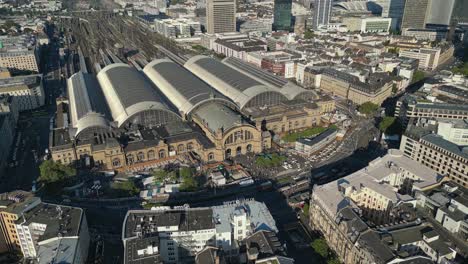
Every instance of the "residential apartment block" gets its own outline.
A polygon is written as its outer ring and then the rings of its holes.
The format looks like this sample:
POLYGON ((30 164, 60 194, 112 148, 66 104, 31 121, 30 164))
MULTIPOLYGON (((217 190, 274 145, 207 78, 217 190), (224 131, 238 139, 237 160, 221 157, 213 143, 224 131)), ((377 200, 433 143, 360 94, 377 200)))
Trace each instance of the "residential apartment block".
POLYGON ((39 62, 36 44, 36 40, 33 36, 25 34, 26 35, 14 36, 0 36, 0 67, 4 67, 8 68, 12 70, 27 70, 35 72, 39 72, 39 68, 38 63, 39 62))
POLYGON ((430 262, 444 263, 455 258, 457 252, 431 226, 418 220, 413 208, 416 200, 412 195, 415 191, 424 191, 439 186, 444 176, 406 157, 398 150, 391 149, 388 154, 369 163, 367 167, 343 178, 323 185, 318 185, 313 188, 309 210, 311 227, 322 234, 344 264, 365 263, 422 263, 430 262))
POLYGON ((35 74, 33 75, 19 76, 1 79, 0 80, 0 95, 5 94, 15 97, 16 102, 18 110, 21 111, 31 110, 43 106, 45 103, 45 95, 43 85, 42 74, 35 74))
POLYGON ((237 58, 245 61, 247 57, 249 52, 266 51, 267 49, 267 45, 263 40, 246 37, 240 36, 236 38, 220 38, 215 40, 213 44, 213 50, 217 53, 222 54, 227 57, 232 57, 237 58))
POLYGON ((301 138, 295 141, 295 150, 299 153, 305 155, 310 155, 317 152, 322 149, 327 145, 331 143, 336 139, 338 131, 335 129, 331 128, 316 136, 312 138, 301 138))
POLYGON ((199 208, 187 208, 183 207, 173 208, 163 207, 146 210, 129 211, 125 217, 122 236, 125 251, 124 264, 139 263, 144 260, 161 261, 165 263, 181 263, 187 261, 191 261, 207 247, 215 247, 223 250, 227 257, 238 256, 240 252, 239 242, 262 230, 276 233, 278 230, 274 221, 265 204, 251 200, 229 202, 219 206, 199 208))
POLYGON ((362 104, 366 102, 371 102, 380 106, 384 100, 390 96, 392 92, 393 82, 387 73, 375 73, 370 75, 365 82, 362 81, 357 77, 348 73, 329 68, 321 70, 320 89, 325 92, 333 94, 333 95, 348 99, 357 104, 362 104))
POLYGON ((22 191, 14 191, 12 192, 0 194, 0 228, 1 233, 0 246, 0 252, 21 252, 25 260, 40 264, 57 263, 73 263, 82 264, 86 263, 90 238, 89 237, 87 222, 83 210, 79 208, 65 206, 45 203, 41 203, 41 199, 28 192, 22 191))
POLYGON ((402 123, 407 123, 410 118, 430 118, 453 119, 468 119, 468 105, 464 104, 433 103, 428 101, 420 100, 411 95, 407 95, 400 98, 397 102, 395 112, 395 116, 400 118, 404 122, 402 123))
POLYGON ((31 193, 23 191, 12 191, 12 192, 0 194, 0 227, 2 239, 0 239, 0 252, 7 252, 20 251, 21 247, 20 238, 16 228, 15 222, 26 212, 40 204, 41 202, 40 198, 34 197, 31 193))
POLYGON ((461 186, 452 182, 447 182, 438 188, 424 192, 416 192, 415 196, 417 199, 417 205, 424 209, 429 215, 443 226, 448 231, 459 236, 464 240, 468 239, 468 190, 461 186))
POLYGON ((246 61, 255 65, 276 75, 281 76, 285 78, 294 78, 296 74, 297 63, 302 60, 302 54, 289 50, 280 50, 282 51, 261 52, 252 52, 247 55, 246 61))
MULTIPOLYGON (((421 124, 421 120, 411 120, 401 141, 400 150, 408 157, 434 170, 443 175, 445 175, 452 181, 465 187, 468 187, 468 148, 460 146, 446 139, 442 136, 435 133, 438 130, 433 125, 421 124)), ((441 134, 450 139, 450 133, 445 133, 444 129, 444 125, 441 126, 441 134)))
POLYGON ((392 19, 390 18, 377 17, 359 16, 350 16, 343 18, 343 24, 346 25, 347 29, 353 32, 358 31, 362 33, 368 33, 387 32, 389 31, 392 23, 392 19))
POLYGON ((410 49, 400 50, 399 55, 400 57, 416 59, 419 60, 419 69, 426 70, 434 70, 438 67, 446 62, 453 57, 454 51, 454 47, 451 45, 446 47, 434 48, 423 47, 414 49, 410 49))
POLYGON ((464 146, 468 146, 468 119, 460 120, 446 120, 440 119, 442 120, 438 120, 438 127, 437 134, 441 136, 446 140, 451 142, 457 145, 464 146))
POLYGON ((245 264, 249 263, 262 264, 294 264, 294 260, 285 256, 285 250, 279 241, 275 233, 270 231, 260 230, 238 242, 239 247, 239 251, 237 255, 230 257, 229 252, 225 252, 222 248, 211 246, 207 246, 195 255, 195 264, 217 264, 236 263, 245 264))
POLYGON ((239 21, 239 32, 241 33, 245 33, 258 35, 260 36, 264 34, 268 34, 272 32, 272 19, 266 18, 262 19, 258 18, 253 18, 255 19, 248 19, 239 21))
POLYGON ((26 10, 43 11, 47 11, 49 12, 58 11, 62 9, 62 1, 58 0, 32 0, 29 5, 28 5, 24 7, 29 8, 26 10))
POLYGON ((201 27, 200 22, 187 19, 180 18, 178 19, 155 19, 154 24, 155 31, 164 36, 170 38, 189 38, 194 35, 201 34, 201 27))
POLYGON ((23 213, 15 222, 17 232, 22 253, 25 258, 35 260, 38 264, 57 263, 69 263, 84 264, 87 260, 89 243, 90 239, 88 229, 87 221, 83 210, 79 208, 51 204, 41 203, 30 210, 23 213))
POLYGON ((403 30, 402 35, 404 36, 408 36, 416 38, 418 40, 440 41, 446 40, 447 38, 448 33, 448 29, 414 29, 411 28, 403 30))
POLYGON ((435 87, 432 91, 435 96, 439 96, 446 97, 456 100, 460 102, 464 102, 468 103, 468 91, 466 87, 462 87, 449 85, 444 85, 444 84, 437 87, 435 87))

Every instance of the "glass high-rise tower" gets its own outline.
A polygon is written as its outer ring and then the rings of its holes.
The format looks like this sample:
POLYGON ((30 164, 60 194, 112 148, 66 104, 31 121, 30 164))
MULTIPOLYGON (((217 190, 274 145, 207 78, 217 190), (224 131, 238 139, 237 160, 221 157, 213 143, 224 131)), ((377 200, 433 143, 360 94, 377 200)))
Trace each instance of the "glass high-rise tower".
POLYGON ((402 21, 401 27, 402 29, 413 28, 420 29, 424 29, 428 19, 430 11, 431 0, 406 0, 402 21))
POLYGON ((452 18, 455 22, 462 23, 468 23, 468 1, 464 0, 457 0, 453 11, 452 18))
POLYGON ((274 16, 273 29, 276 30, 281 30, 290 31, 291 27, 292 15, 291 13, 292 9, 292 0, 275 0, 274 3, 274 16))
POLYGON ((391 29, 394 30, 399 30, 400 28, 403 16, 405 4, 406 0, 374 0, 370 1, 373 2, 380 6, 381 10, 382 11, 381 16, 385 18, 392 18, 392 22, 391 29))
POLYGON ((430 10, 426 23, 427 24, 443 25, 447 26, 451 24, 450 23, 455 4, 455 0, 448 0, 438 1, 432 0, 430 6, 430 10))
POLYGON ((315 0, 314 3, 313 27, 312 28, 317 29, 321 26, 327 25, 329 24, 332 7, 332 0, 315 0))

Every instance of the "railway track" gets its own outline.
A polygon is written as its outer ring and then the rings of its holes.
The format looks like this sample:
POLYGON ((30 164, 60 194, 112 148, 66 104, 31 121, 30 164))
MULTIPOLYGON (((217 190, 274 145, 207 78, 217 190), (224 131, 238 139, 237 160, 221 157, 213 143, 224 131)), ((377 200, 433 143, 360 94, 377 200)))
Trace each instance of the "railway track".
POLYGON ((182 65, 186 60, 185 51, 182 49, 172 40, 150 31, 144 27, 136 19, 114 15, 113 13, 99 12, 100 13, 87 12, 83 13, 76 13, 69 17, 64 17, 58 20, 63 28, 67 29, 68 38, 75 40, 75 46, 74 51, 76 54, 79 47, 86 60, 87 69, 95 72, 95 63, 104 66, 114 61, 121 61, 125 63, 133 63, 137 62, 143 67, 145 63, 154 59, 167 57, 182 65), (120 44, 127 52, 129 59, 125 58, 116 51, 115 44, 120 44))

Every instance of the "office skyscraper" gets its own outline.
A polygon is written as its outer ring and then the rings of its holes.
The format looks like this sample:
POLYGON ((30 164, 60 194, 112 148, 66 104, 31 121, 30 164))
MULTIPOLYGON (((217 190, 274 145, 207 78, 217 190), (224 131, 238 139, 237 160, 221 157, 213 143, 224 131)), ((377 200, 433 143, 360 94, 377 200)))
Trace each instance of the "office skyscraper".
POLYGON ((382 11, 381 16, 385 18, 392 18, 392 22, 391 29, 394 30, 399 30, 401 25, 404 9, 406 0, 373 0, 370 2, 373 2, 379 6, 380 6, 381 10, 382 11))
POLYGON ((324 25, 328 25, 329 23, 332 7, 332 0, 315 0, 314 5, 313 26, 314 29, 318 29, 319 27, 324 25))
POLYGON ((289 31, 291 27, 291 20, 292 16, 291 14, 292 4, 292 0, 275 0, 274 3, 274 16, 273 29, 276 30, 282 30, 289 31))
POLYGON ((430 12, 430 8, 431 0, 406 0, 403 16, 401 28, 403 29, 410 28, 416 28, 421 29, 425 28, 426 23, 428 19, 428 16, 430 12))
POLYGON ((457 0, 453 11, 452 18, 455 22, 460 23, 468 23, 468 1, 464 0, 457 0))
POLYGON ((450 23, 455 4, 455 0, 432 0, 431 2, 429 15, 426 24, 446 25, 450 25, 450 23))
POLYGON ((206 4, 207 33, 211 34, 217 33, 236 32, 236 17, 235 19, 236 11, 236 0, 207 0, 206 4))

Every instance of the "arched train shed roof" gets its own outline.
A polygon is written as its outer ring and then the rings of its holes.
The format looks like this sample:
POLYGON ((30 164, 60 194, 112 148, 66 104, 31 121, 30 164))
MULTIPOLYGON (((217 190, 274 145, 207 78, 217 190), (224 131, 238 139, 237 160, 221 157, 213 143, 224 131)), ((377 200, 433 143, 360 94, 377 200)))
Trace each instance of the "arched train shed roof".
POLYGON ((72 129, 70 129, 71 136, 74 138, 78 138, 82 134, 86 134, 87 131, 95 131, 97 130, 106 131, 110 129, 109 119, 109 110, 96 77, 91 74, 87 74, 80 71, 72 75, 67 81, 67 85, 69 101, 70 115, 72 129))
POLYGON ((180 118, 177 114, 170 110, 165 102, 163 97, 144 76, 134 68, 122 63, 109 64, 97 74, 97 78, 102 88, 105 97, 110 109, 111 114, 118 127, 122 127, 128 124, 138 124, 150 127, 166 123, 180 118))
POLYGON ((188 115, 199 106, 208 102, 217 101, 235 108, 238 107, 227 98, 209 85, 201 80, 185 68, 167 59, 157 59, 146 65, 143 71, 148 77, 158 88, 172 103, 184 115, 188 115))
POLYGON ((229 98, 237 104, 240 109, 250 106, 259 106, 276 104, 287 99, 284 95, 273 88, 265 85, 257 80, 225 64, 218 60, 205 56, 199 56, 201 55, 193 57, 186 62, 184 66, 201 79, 229 98))
POLYGON ((305 89, 291 82, 284 78, 275 75, 267 71, 245 62, 239 59, 232 57, 230 57, 223 60, 223 63, 238 70, 251 77, 268 86, 275 88, 290 100, 299 99, 308 99, 310 100, 318 98, 318 96, 314 91, 305 89))

